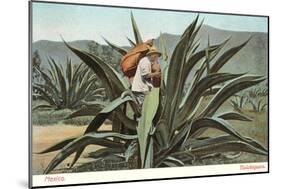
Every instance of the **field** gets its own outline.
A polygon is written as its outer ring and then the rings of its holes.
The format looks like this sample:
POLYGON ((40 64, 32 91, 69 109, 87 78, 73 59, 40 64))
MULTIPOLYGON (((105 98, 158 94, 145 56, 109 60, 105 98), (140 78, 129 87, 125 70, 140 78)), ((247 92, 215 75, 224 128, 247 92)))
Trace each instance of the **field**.
MULTIPOLYGON (((68 110, 62 110, 58 111, 37 111, 33 112, 33 152, 38 152, 66 138, 82 134, 90 120, 90 117, 77 118, 69 120, 62 120, 72 111, 68 110)), ((267 137, 268 139, 268 120, 266 111, 260 112, 254 112, 249 109, 249 107, 245 107, 244 113, 249 117, 252 118, 252 122, 230 121, 235 129, 243 135, 248 136, 258 141, 268 149, 267 137)), ((260 162, 267 161, 267 157, 248 153, 243 153, 240 157, 233 159, 225 159, 220 157, 212 159, 207 159, 200 162, 196 162, 195 165, 217 164, 251 162, 260 162)), ((33 174, 42 174, 44 170, 53 157, 58 153, 56 152, 39 155, 40 154, 33 154, 33 174)), ((95 159, 85 157, 86 154, 101 147, 94 145, 89 145, 86 149, 82 156, 78 161, 76 165, 77 166, 81 165, 81 163, 90 162, 95 159)), ((67 168, 75 155, 73 154, 61 163, 54 172, 71 172, 67 168)), ((222 133, 214 129, 210 129, 205 132, 203 136, 212 136, 219 135, 222 133)), ((233 109, 229 103, 224 103, 220 111, 229 111, 233 109)), ((101 128, 107 130, 111 129, 111 123, 107 121, 101 128)), ((104 170, 98 168, 95 170, 104 170)), ((125 168, 121 166, 119 169, 125 168)), ((112 169, 112 167, 108 169, 112 169)), ((118 167, 114 168, 118 169, 118 167)))

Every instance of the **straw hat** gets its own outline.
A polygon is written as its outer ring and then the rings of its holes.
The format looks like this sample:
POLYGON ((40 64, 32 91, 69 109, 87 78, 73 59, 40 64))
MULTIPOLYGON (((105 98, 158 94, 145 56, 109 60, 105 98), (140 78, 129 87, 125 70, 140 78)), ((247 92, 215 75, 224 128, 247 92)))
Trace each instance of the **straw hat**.
POLYGON ((147 54, 145 55, 158 54, 160 58, 161 55, 161 51, 160 53, 155 46, 152 46, 149 50, 147 54))

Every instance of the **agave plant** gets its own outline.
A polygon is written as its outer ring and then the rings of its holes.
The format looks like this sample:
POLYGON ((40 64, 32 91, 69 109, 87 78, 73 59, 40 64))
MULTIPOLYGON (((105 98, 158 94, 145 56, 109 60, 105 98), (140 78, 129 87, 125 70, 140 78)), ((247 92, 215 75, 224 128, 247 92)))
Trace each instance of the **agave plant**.
MULTIPOLYGON (((96 116, 82 135, 64 140, 38 153, 41 154, 60 150, 45 170, 45 174, 49 173, 64 160, 72 154, 76 153, 71 165, 72 167, 89 144, 97 144, 105 148, 92 152, 95 158, 103 158, 116 155, 126 160, 132 157, 139 159, 138 168, 144 168, 174 166, 182 166, 192 164, 196 161, 208 157, 212 158, 214 154, 222 154, 228 152, 246 152, 263 155, 268 155, 267 149, 256 141, 237 132, 228 121, 230 120, 251 121, 249 118, 238 112, 225 112, 218 114, 217 110, 233 95, 245 89, 264 81, 265 77, 259 76, 242 74, 220 73, 220 69, 237 53, 247 44, 248 40, 240 45, 226 50, 218 57, 219 52, 223 49, 228 39, 219 44, 213 45, 208 44, 206 48, 199 50, 199 41, 195 39, 203 23, 198 24, 198 17, 186 28, 172 54, 170 62, 162 72, 162 82, 160 88, 154 88, 145 98, 143 106, 140 113, 134 96, 130 90, 129 82, 108 64, 95 55, 86 52, 70 46, 65 42, 66 46, 94 71, 103 83, 110 102, 104 105, 101 110, 85 108, 73 113, 69 117, 88 115, 96 116), (224 135, 212 137, 201 137, 210 127, 222 131, 224 135), (113 131, 105 131, 100 127, 107 118, 113 120, 113 131), (122 125, 131 131, 136 131, 136 135, 116 129, 115 125, 122 125), (185 82, 190 82, 188 90, 184 91, 185 82), (209 103, 205 106, 207 95, 209 103)), ((133 16, 131 17, 135 39, 132 45, 142 41, 133 16)), ((123 55, 127 51, 109 42, 107 43, 123 55)))
POLYGON ((253 98, 264 97, 268 95, 268 91, 267 87, 261 87, 263 86, 257 87, 259 86, 252 88, 248 91, 248 96, 249 98, 253 98))
POLYGON ((248 99, 246 95, 245 97, 245 94, 240 94, 242 95, 234 95, 232 99, 230 99, 230 103, 232 107, 233 107, 235 111, 242 112, 242 110, 247 103, 248 103, 248 99))
POLYGON ((48 104, 42 104, 35 107, 34 110, 40 108, 62 109, 66 108, 71 109, 79 108, 83 105, 88 104, 93 101, 101 98, 104 91, 104 88, 99 87, 97 84, 97 78, 87 66, 83 64, 78 65, 73 65, 69 58, 67 61, 65 72, 63 67, 57 63, 56 63, 54 59, 48 58, 50 69, 46 71, 39 70, 40 74, 43 79, 43 84, 34 82, 33 85, 33 90, 36 90, 37 92, 32 94, 43 100, 48 104))
POLYGON ((249 98, 248 101, 251 106, 253 111, 256 112, 261 112, 266 110, 266 108, 268 105, 265 101, 264 103, 264 99, 253 99, 249 98))
POLYGON ((266 97, 268 94, 268 89, 265 87, 260 86, 259 88, 257 85, 257 87, 250 89, 247 94, 247 100, 250 105, 252 109, 252 111, 256 112, 260 112, 265 111, 267 106, 266 97))

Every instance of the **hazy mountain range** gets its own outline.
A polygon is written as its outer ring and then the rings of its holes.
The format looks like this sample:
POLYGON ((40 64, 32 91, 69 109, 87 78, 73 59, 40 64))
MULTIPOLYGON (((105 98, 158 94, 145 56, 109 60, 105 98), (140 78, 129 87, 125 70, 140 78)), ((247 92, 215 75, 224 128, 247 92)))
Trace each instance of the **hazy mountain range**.
MULTIPOLYGON (((248 44, 237 54, 231 59, 231 62, 226 65, 223 69, 226 71, 230 71, 235 73, 248 72, 254 74, 260 74, 267 75, 268 45, 268 37, 267 33, 255 32, 230 31, 226 30, 217 29, 210 26, 204 25, 201 29, 197 37, 200 38, 200 45, 199 50, 207 46, 208 36, 209 35, 211 45, 219 43, 230 37, 232 37, 224 49, 224 50, 240 44, 247 40, 251 35, 252 37, 248 44)), ((61 42, 57 42, 45 40, 41 40, 33 43, 33 51, 38 50, 40 56, 42 60, 42 66, 45 67, 47 66, 47 59, 49 56, 53 58, 64 65, 66 57, 71 58, 74 63, 79 63, 82 61, 74 54, 61 42)), ((166 46, 168 51, 168 54, 171 55, 178 41, 179 41, 180 35, 169 34, 167 33, 163 33, 163 36, 166 42, 166 46)), ((88 43, 94 40, 78 40, 76 41, 69 42, 70 45, 81 49, 88 50, 88 43)), ((159 36, 155 41, 155 45, 159 47, 159 36)))

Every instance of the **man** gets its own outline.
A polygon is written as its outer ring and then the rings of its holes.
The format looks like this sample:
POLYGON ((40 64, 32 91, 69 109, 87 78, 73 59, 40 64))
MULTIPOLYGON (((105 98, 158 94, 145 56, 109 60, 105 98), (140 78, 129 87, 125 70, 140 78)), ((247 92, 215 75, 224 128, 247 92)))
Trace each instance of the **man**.
MULTIPOLYGON (((132 84, 132 90, 136 97, 141 107, 143 103, 145 96, 146 95, 150 92, 152 87, 154 87, 153 84, 153 79, 158 79, 161 77, 161 73, 160 69, 158 69, 153 72, 152 69, 153 65, 159 65, 158 60, 161 55, 161 54, 154 46, 150 48, 150 49, 146 55, 146 56, 141 59, 137 67, 137 68, 132 84)), ((155 67, 159 67, 161 66, 157 66, 155 67)))

